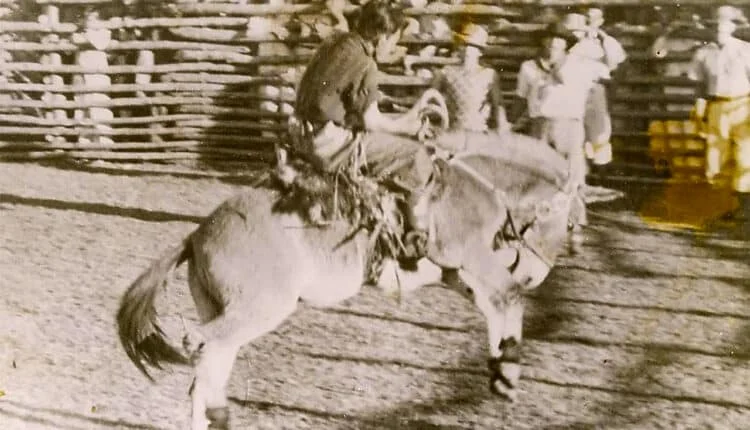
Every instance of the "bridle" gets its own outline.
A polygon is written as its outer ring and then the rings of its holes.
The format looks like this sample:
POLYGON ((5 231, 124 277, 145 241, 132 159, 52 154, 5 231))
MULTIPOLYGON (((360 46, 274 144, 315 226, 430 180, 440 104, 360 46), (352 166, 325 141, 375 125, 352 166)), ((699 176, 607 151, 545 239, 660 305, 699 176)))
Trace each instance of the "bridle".
POLYGON ((497 187, 484 176, 462 160, 460 156, 452 155, 446 158, 448 164, 457 167, 471 176, 484 187, 492 192, 499 207, 504 207, 506 214, 505 222, 500 227, 496 234, 495 239, 498 248, 505 248, 497 243, 499 242, 507 245, 504 247, 515 247, 517 251, 515 260, 507 268, 509 272, 513 275, 520 265, 521 255, 520 250, 512 243, 514 242, 531 252, 551 270, 554 266, 554 259, 550 257, 543 251, 527 240, 526 235, 532 225, 538 220, 538 216, 535 211, 534 217, 519 230, 516 226, 510 209, 511 207, 509 199, 506 193, 497 187))
MULTIPOLYGON (((511 206, 510 201, 506 193, 497 187, 489 180, 460 158, 471 154, 469 153, 453 154, 442 151, 437 147, 430 145, 433 152, 433 158, 441 158, 449 164, 459 168, 472 177, 492 193, 499 207, 504 207, 506 214, 505 221, 496 233, 494 240, 496 249, 511 247, 516 248, 516 259, 506 267, 513 277, 520 265, 521 257, 519 246, 528 250, 533 254, 550 270, 554 267, 554 260, 538 247, 528 241, 526 235, 532 225, 538 221, 538 207, 535 207, 534 216, 531 221, 525 224, 519 231, 511 213, 511 206), (505 234, 508 229, 510 234, 505 234), (513 242, 518 243, 516 247, 513 242)), ((448 127, 448 113, 444 98, 441 94, 432 88, 425 93, 417 104, 421 106, 422 112, 434 112, 440 115, 443 127, 448 127), (429 104, 430 99, 438 102, 437 106, 429 104)), ((570 182, 560 189, 566 192, 570 187, 570 182)), ((423 117, 423 129, 426 124, 423 117)), ((435 180, 433 175, 429 181, 435 180)))

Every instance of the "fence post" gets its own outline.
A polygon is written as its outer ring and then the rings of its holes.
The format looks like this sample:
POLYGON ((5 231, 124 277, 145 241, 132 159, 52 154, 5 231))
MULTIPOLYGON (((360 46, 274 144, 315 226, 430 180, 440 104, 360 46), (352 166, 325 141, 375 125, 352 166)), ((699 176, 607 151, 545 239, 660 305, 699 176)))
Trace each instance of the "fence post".
MULTIPOLYGON (((255 38, 262 39, 272 34, 274 29, 283 26, 283 22, 278 18, 272 18, 261 16, 255 16, 248 19, 246 34, 249 38, 255 38)), ((280 88, 272 85, 261 85, 255 90, 260 99, 258 106, 262 111, 275 112, 279 112, 280 96, 280 88)), ((282 41, 278 42, 258 42, 256 54, 258 57, 271 56, 288 55, 291 51, 287 45, 282 41)), ((279 71, 282 67, 275 65, 262 66, 262 65, 257 67, 257 73, 264 75, 272 74, 279 71)), ((274 131, 261 131, 260 135, 264 137, 274 138, 278 136, 274 131)), ((260 124, 274 125, 278 122, 273 119, 260 119, 260 124)))
MULTIPOLYGON (((126 42, 135 39, 135 29, 121 28, 116 30, 115 37, 118 42, 126 42)), ((115 65, 120 66, 128 65, 128 62, 131 57, 127 51, 118 51, 114 56, 113 61, 115 65)), ((117 117, 124 118, 132 116, 132 109, 129 107, 122 107, 115 110, 116 114, 114 115, 117 117)), ((125 74, 121 74, 113 77, 113 84, 124 84, 129 83, 129 80, 125 74)), ((122 14, 126 15, 127 11, 122 14)))
MULTIPOLYGON (((39 22, 45 24, 50 28, 58 27, 59 23, 59 8, 55 5, 47 5, 45 8, 45 13, 39 17, 39 22)), ((60 53, 56 52, 50 52, 42 55, 40 60, 42 64, 54 66, 62 65, 62 58, 60 53)), ((66 110, 61 108, 44 111, 44 117, 49 120, 54 120, 62 122, 68 118, 66 110)), ((66 95, 49 91, 45 91, 42 96, 42 100, 49 103, 63 102, 67 101, 66 95)), ((64 80, 62 76, 57 74, 52 73, 43 77, 43 83, 52 87, 64 85, 64 80)), ((41 43, 52 45, 59 44, 62 38, 57 34, 52 33, 43 37, 41 43)), ((52 143, 58 143, 65 142, 65 137, 55 134, 45 135, 45 141, 52 143)))
MULTIPOLYGON (((154 51, 150 50, 140 50, 137 57, 136 64, 138 67, 150 68, 155 65, 155 58, 154 51)), ((148 73, 135 73, 135 84, 140 85, 146 85, 152 82, 152 74, 148 73)), ((162 106, 153 106, 149 109, 152 116, 158 116, 164 113, 166 107, 162 106)), ((161 136, 157 133, 153 133, 149 135, 152 143, 162 142, 161 136)), ((151 40, 159 40, 159 34, 158 29, 154 29, 150 32, 151 40)), ((137 97, 147 99, 148 97, 145 91, 140 90, 135 92, 137 97)), ((157 129, 161 128, 160 123, 149 123, 149 129, 157 129)), ((156 92, 155 96, 159 96, 161 92, 156 92)))
MULTIPOLYGON (((106 49, 111 40, 111 31, 96 24, 100 23, 98 11, 90 10, 85 15, 84 32, 76 35, 76 39, 84 46, 88 45, 95 49, 88 49, 82 48, 77 54, 77 63, 80 67, 95 69, 105 69, 109 66, 106 49)), ((89 143, 110 144, 115 143, 110 136, 112 128, 108 122, 115 118, 111 109, 107 107, 97 107, 93 106, 76 111, 76 119, 82 119, 86 118, 92 121, 92 133, 88 136, 79 136, 79 144, 89 143)), ((111 78, 106 73, 84 73, 74 78, 83 85, 99 88, 105 88, 111 85, 111 78)), ((107 93, 92 93, 77 94, 76 100, 85 103, 105 102, 111 99, 107 93)))
MULTIPOLYGON (((5 113, 6 109, 13 110, 8 106, 13 98, 11 93, 7 92, 3 92, 0 96, 0 113, 5 113)), ((4 50, 0 50, 0 64, 10 63, 14 60, 11 52, 4 50)), ((8 77, 11 76, 11 72, 5 71, 0 74, 0 84, 5 84, 9 83, 8 77)), ((8 43, 12 41, 12 36, 8 34, 0 34, 0 39, 4 43, 8 43)))

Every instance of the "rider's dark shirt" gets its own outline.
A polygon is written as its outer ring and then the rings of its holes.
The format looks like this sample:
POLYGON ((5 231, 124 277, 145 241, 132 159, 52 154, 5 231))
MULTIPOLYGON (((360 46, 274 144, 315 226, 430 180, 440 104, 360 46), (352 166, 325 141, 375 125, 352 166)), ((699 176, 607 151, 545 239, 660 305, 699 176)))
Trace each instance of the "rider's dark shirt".
POLYGON ((330 121, 347 128, 359 129, 363 127, 363 113, 378 98, 378 88, 377 83, 378 71, 371 46, 355 33, 334 34, 323 42, 308 65, 298 87, 295 112, 298 117, 317 125, 330 121))

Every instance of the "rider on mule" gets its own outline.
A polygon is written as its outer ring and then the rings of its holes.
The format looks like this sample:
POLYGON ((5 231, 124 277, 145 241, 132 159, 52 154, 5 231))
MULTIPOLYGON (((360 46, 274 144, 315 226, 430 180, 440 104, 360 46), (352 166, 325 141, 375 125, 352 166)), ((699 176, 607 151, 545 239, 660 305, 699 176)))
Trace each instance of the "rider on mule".
MULTIPOLYGON (((291 121, 290 132, 293 143, 292 152, 311 162, 320 170, 332 173, 351 166, 352 160, 359 160, 369 176, 382 180, 387 179, 408 196, 405 211, 406 232, 404 240, 407 258, 419 258, 426 233, 418 226, 414 209, 433 170, 430 153, 415 137, 423 124, 414 117, 403 117, 392 119, 382 114, 378 107, 378 68, 375 58, 388 54, 398 41, 404 22, 401 12, 383 0, 372 0, 362 7, 353 31, 335 34, 324 40, 307 67, 298 87, 295 114, 291 121)), ((355 170, 361 164, 355 161, 355 170)))

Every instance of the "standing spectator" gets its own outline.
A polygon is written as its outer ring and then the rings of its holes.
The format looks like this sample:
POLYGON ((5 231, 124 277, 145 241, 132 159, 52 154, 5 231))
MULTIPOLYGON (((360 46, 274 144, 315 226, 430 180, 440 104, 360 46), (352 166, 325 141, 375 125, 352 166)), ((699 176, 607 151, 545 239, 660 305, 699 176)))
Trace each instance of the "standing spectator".
MULTIPOLYGON (((583 121, 586 109, 586 100, 591 88, 597 80, 609 78, 609 69, 601 63, 575 55, 570 55, 568 50, 577 42, 577 38, 561 24, 550 24, 540 36, 540 52, 537 58, 528 60, 522 63, 518 74, 516 96, 523 103, 531 121, 531 134, 554 148, 568 160, 570 176, 581 193, 585 183, 586 163, 583 149, 585 136, 583 121)), ((586 224, 585 211, 582 206, 580 213, 574 216, 571 222, 575 226, 586 224)))
MULTIPOLYGON (((622 46, 617 40, 601 29, 604 19, 602 10, 597 8, 590 8, 585 16, 581 14, 569 14, 564 17, 562 25, 576 36, 578 41, 570 50, 570 54, 580 56, 603 64, 612 72, 628 57, 622 46)), ((612 158, 612 150, 610 141, 612 129, 605 86, 598 82, 592 86, 588 96, 584 121, 586 136, 586 156, 598 165, 608 164, 612 158)))
POLYGON ((732 188, 738 195, 741 210, 734 216, 747 224, 750 219, 750 131, 747 124, 750 117, 750 44, 734 37, 733 33, 740 25, 747 26, 747 20, 739 9, 731 6, 721 6, 716 10, 714 19, 708 23, 713 31, 713 40, 695 52, 688 77, 703 84, 699 88, 698 98, 692 113, 700 128, 706 134, 706 176, 710 183, 717 183, 719 179, 730 179, 732 188))
POLYGON ((502 102, 502 94, 498 72, 481 64, 483 50, 487 47, 488 33, 482 26, 468 22, 453 36, 461 58, 461 65, 445 67, 436 73, 431 86, 439 91, 444 96, 449 115, 450 130, 439 138, 437 144, 443 148, 461 151, 477 147, 498 145, 498 135, 489 131, 502 131, 509 128, 502 102))
POLYGON ((506 121, 504 109, 502 105, 502 96, 499 75, 494 69, 481 64, 481 60, 488 43, 488 33, 483 27, 473 23, 466 23, 460 30, 453 35, 461 61, 461 65, 451 66, 446 66, 435 75, 432 86, 445 95, 450 119, 451 128, 459 128, 474 131, 485 131, 489 128, 495 129, 504 125, 506 121))

